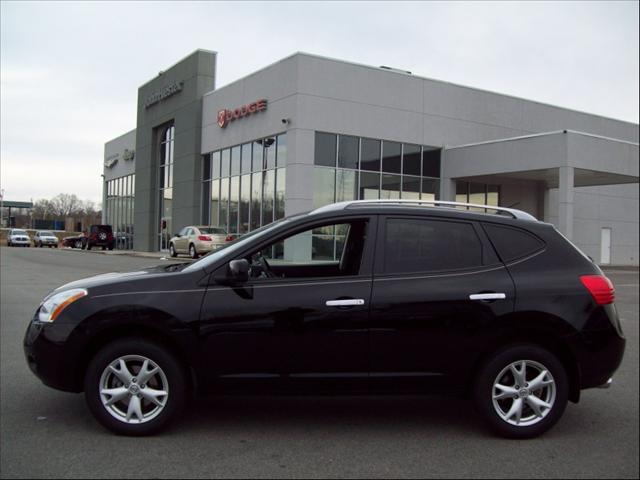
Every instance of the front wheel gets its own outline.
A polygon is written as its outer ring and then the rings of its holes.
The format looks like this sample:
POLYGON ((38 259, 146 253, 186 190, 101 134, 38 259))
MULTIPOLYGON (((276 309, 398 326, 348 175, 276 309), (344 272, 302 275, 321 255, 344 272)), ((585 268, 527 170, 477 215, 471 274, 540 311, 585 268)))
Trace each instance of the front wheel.
POLYGON ((92 413, 101 424, 115 433, 124 435, 139 436, 154 434, 163 428, 178 415, 184 405, 186 397, 186 383, 184 371, 174 357, 163 347, 143 339, 128 338, 116 341, 103 348, 90 363, 85 376, 85 398, 92 413))
POLYGON ((192 259, 196 259, 198 258, 198 254, 197 252, 194 244, 190 244, 189 248, 189 252, 190 256, 192 259))
POLYGON ((170 253, 170 257, 174 257, 173 258, 177 257, 177 253, 176 251, 173 243, 171 243, 169 249, 170 253))
POLYGON ((508 347, 494 354, 479 372, 474 389, 474 399, 478 410, 484 419, 497 434, 509 438, 530 438, 540 435, 552 427, 562 416, 568 400, 568 378, 562 363, 550 352, 534 345, 522 344, 508 347))

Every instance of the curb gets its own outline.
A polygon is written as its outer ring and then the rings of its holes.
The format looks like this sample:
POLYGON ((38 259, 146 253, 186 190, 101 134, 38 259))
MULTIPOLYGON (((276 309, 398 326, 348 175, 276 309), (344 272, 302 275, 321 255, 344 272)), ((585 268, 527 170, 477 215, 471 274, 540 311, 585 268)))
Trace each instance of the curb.
POLYGON ((106 251, 98 250, 85 250, 68 247, 63 247, 58 250, 78 253, 107 255, 114 256, 129 256, 133 257, 154 259, 168 261, 191 262, 192 258, 181 258, 179 257, 171 258, 168 253, 142 252, 134 251, 112 250, 113 251, 105 250, 106 251))

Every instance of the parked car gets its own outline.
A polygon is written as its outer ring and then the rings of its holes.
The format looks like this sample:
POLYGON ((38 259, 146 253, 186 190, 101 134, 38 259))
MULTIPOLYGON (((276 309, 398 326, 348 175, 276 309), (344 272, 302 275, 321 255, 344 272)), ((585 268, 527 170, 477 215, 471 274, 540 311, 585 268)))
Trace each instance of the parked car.
POLYGON ((26 231, 22 229, 11 229, 7 237, 7 245, 11 247, 12 246, 17 246, 30 247, 30 239, 26 231))
POLYGON ((208 226, 186 226, 170 240, 169 248, 171 257, 176 257, 179 253, 188 254, 192 258, 198 258, 201 254, 206 254, 233 240, 235 236, 229 235, 222 227, 208 226))
POLYGON ((38 230, 35 234, 33 239, 34 247, 42 248, 43 246, 52 247, 58 248, 58 238, 50 231, 42 230, 38 230))
POLYGON ((62 242, 62 246, 70 248, 83 249, 86 247, 87 237, 83 231, 80 235, 76 235, 70 236, 63 238, 62 242))
POLYGON ((472 398, 480 415, 495 432, 509 438, 526 438, 541 434, 557 423, 569 401, 578 402, 583 389, 608 386, 623 357, 625 341, 614 302, 615 289, 603 272, 552 226, 518 210, 487 207, 499 215, 460 210, 462 203, 371 200, 340 203, 266 225, 189 264, 171 264, 125 274, 103 275, 66 284, 45 297, 29 324, 23 344, 30 369, 50 387, 73 392, 83 391, 90 410, 100 423, 118 434, 147 435, 158 431, 179 414, 190 391, 281 393, 447 393, 472 398))
POLYGON ((115 245, 115 237, 114 237, 111 225, 91 225, 88 236, 86 240, 86 249, 89 250, 96 246, 101 246, 103 251, 108 248, 108 250, 113 250, 115 245))

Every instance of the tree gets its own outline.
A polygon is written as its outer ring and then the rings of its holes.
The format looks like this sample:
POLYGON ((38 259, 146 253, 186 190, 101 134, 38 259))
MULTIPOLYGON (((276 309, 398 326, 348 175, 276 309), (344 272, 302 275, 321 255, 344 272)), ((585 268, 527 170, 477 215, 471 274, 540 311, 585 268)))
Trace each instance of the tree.
POLYGON ((54 210, 50 200, 44 199, 40 199, 35 202, 32 210, 33 218, 38 219, 47 219, 51 216, 54 216, 54 210))
POLYGON ((63 218, 71 216, 82 215, 83 213, 83 208, 82 201, 74 194, 59 194, 50 201, 52 205, 54 214, 55 216, 63 218))

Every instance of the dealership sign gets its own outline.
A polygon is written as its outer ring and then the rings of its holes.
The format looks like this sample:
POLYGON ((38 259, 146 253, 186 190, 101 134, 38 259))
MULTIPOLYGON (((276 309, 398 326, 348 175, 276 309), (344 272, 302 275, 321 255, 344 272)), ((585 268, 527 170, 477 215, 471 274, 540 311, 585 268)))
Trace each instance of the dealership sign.
POLYGON ((231 122, 236 120, 267 109, 267 99, 262 99, 240 107, 233 110, 225 109, 219 111, 217 115, 217 123, 220 128, 224 128, 231 122))
POLYGON ((183 83, 185 82, 180 81, 169 85, 155 92, 150 95, 145 99, 144 104, 145 108, 148 108, 153 105, 175 94, 180 92, 183 88, 183 83))

